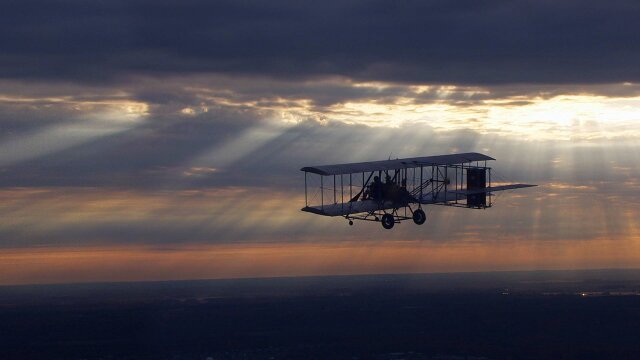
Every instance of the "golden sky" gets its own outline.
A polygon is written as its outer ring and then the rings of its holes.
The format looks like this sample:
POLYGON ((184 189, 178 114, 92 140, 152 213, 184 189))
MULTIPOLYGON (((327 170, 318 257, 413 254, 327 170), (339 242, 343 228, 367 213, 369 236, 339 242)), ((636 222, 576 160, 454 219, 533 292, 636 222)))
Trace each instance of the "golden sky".
POLYGON ((517 86, 413 85, 332 78, 302 82, 211 76, 202 78, 170 77, 160 81, 149 77, 116 86, 41 84, 0 81, 0 104, 5 132, 0 139, 0 284, 116 281, 344 274, 638 267, 640 263, 639 178, 640 97, 636 85, 628 83, 586 87, 534 86, 524 90, 517 86), (319 217, 299 211, 304 204, 302 166, 438 154, 476 150, 494 157, 494 181, 536 183, 540 187, 501 194, 491 209, 481 211, 434 206, 427 209, 428 223, 419 227, 407 221, 386 232, 376 223, 358 223, 350 228, 344 219, 319 217))
POLYGON ((0 113, 0 284, 361 273, 638 267, 638 213, 640 198, 640 45, 640 6, 634 1, 592 2, 395 2, 345 1, 241 3, 173 1, 158 3, 58 2, 43 6, 24 0, 3 9, 0 29, 0 113), (345 221, 302 213, 304 180, 300 167, 474 151, 494 157, 493 181, 532 183, 540 186, 499 195, 492 209, 479 211, 429 206, 425 226, 403 223, 388 232, 373 222, 348 226, 345 221))

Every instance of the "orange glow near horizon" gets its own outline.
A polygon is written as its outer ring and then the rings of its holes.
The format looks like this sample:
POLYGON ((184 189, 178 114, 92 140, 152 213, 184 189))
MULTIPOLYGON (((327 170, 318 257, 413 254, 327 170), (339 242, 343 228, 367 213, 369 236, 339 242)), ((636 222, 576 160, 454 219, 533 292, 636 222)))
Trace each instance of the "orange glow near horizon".
POLYGON ((324 244, 239 244, 178 246, 169 248, 146 246, 122 246, 10 249, 0 250, 0 285, 39 283, 204 279, 370 274, 496 271, 558 269, 635 268, 640 262, 640 237, 614 240, 601 239, 588 241, 563 240, 541 244, 512 241, 507 243, 429 244, 418 241, 349 242, 324 244))
POLYGON ((255 188, 232 187, 215 189, 162 191, 55 188, 17 188, 0 191, 0 232, 7 240, 0 249, 0 284, 50 283, 294 276, 360 274, 603 268, 631 268, 640 266, 640 227, 637 222, 640 211, 633 200, 623 195, 612 197, 607 193, 599 195, 599 189, 608 184, 573 185, 562 183, 548 183, 543 187, 503 195, 494 209, 479 211, 441 207, 428 209, 428 225, 401 224, 388 233, 375 223, 358 223, 352 227, 347 226, 344 219, 322 217, 300 212, 302 195, 255 188), (607 206, 615 207, 616 216, 611 216, 607 206))

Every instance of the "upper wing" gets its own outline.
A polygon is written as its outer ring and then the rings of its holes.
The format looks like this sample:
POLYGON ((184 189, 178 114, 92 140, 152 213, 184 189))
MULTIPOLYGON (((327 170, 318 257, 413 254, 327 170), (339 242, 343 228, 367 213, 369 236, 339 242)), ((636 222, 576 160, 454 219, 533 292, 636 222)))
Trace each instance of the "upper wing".
POLYGON ((442 155, 378 161, 328 165, 305 167, 300 170, 302 171, 314 173, 325 176, 330 175, 336 175, 365 172, 392 170, 434 165, 451 165, 467 163, 478 161, 495 160, 495 159, 483 154, 471 152, 473 153, 467 153, 442 155))

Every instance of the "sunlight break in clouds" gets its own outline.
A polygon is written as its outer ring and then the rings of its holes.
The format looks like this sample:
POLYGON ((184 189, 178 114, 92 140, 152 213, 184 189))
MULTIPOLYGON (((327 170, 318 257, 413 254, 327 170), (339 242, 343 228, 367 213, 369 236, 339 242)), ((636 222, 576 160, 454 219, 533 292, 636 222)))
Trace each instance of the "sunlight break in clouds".
POLYGON ((554 140, 591 141, 621 139, 632 139, 640 137, 640 99, 638 86, 631 84, 608 84, 590 87, 541 85, 528 89, 516 86, 482 87, 446 85, 413 85, 376 82, 357 82, 341 78, 335 78, 299 83, 260 79, 253 81, 245 79, 233 82, 223 77, 212 77, 208 83, 201 79, 199 83, 184 89, 198 102, 181 110, 183 114, 193 115, 220 106, 246 111, 250 110, 268 119, 279 119, 283 124, 296 123, 305 119, 325 123, 333 121, 379 127, 419 126, 426 125, 438 130, 469 130, 484 134, 498 135, 527 140, 554 140))
MULTIPOLYGON (((324 118, 354 124, 362 124, 372 126, 411 126, 428 125, 438 130, 472 130, 484 134, 491 134, 535 140, 573 140, 578 141, 640 138, 640 97, 622 98, 614 98, 586 95, 564 95, 548 99, 532 98, 525 98, 498 100, 485 100, 478 104, 457 106, 455 102, 449 103, 446 96, 436 102, 421 104, 410 98, 398 98, 395 103, 361 102, 349 102, 333 105, 322 111, 314 110, 309 108, 296 110, 302 115, 324 118), (524 103, 512 105, 516 101, 524 103)), ((282 109, 283 112, 291 111, 282 109)))
POLYGON ((233 139, 223 143, 216 145, 200 154, 195 156, 191 163, 192 166, 212 166, 224 168, 236 161, 241 159, 253 151, 255 151, 280 135, 289 127, 290 123, 286 122, 282 124, 271 121, 265 121, 264 123, 244 131, 233 139))
POLYGON ((126 131, 140 125, 148 113, 148 107, 145 103, 123 100, 85 101, 66 98, 35 98, 13 97, 0 97, 0 104, 11 106, 22 106, 28 103, 44 112, 54 108, 68 114, 69 118, 63 120, 58 124, 37 129, 25 134, 16 135, 0 143, 0 166, 5 166, 47 155, 91 141, 101 137, 126 131))

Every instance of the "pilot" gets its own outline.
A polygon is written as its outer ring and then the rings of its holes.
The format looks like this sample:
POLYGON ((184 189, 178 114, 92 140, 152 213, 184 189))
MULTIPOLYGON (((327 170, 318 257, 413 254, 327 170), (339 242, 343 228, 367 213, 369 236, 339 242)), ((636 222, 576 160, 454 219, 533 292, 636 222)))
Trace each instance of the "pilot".
POLYGON ((369 194, 372 199, 378 200, 382 198, 382 184, 380 180, 379 176, 374 176, 374 179, 372 185, 371 183, 371 188, 369 194))
POLYGON ((408 201, 412 200, 412 196, 411 195, 407 189, 407 179, 403 177, 399 191, 399 196, 402 201, 408 201))
POLYGON ((386 200, 392 200, 395 198, 397 191, 397 184, 394 183, 390 175, 388 173, 385 178, 385 182, 382 195, 386 200))

